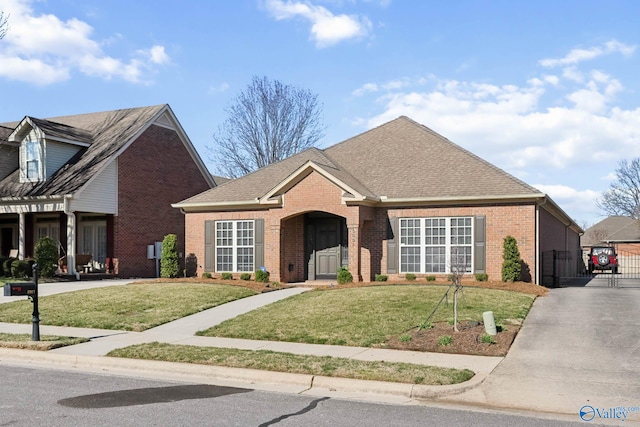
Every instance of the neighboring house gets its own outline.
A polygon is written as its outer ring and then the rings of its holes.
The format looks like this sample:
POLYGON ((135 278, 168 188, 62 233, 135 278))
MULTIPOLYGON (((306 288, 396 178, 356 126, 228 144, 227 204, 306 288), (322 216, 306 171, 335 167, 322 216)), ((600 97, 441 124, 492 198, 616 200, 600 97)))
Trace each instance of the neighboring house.
POLYGON ((128 277, 155 277, 155 261, 147 259, 147 245, 162 240, 167 233, 178 234, 180 252, 184 251, 184 216, 171 207, 171 203, 204 191, 216 185, 169 106, 156 106, 52 118, 45 120, 27 116, 20 121, 0 124, 0 256, 5 257, 14 252, 21 258, 33 257, 35 243, 45 235, 60 243, 60 256, 67 256, 68 274, 74 274, 76 260, 91 256, 90 270, 111 272, 128 277))
POLYGON ((336 272, 342 266, 347 267, 357 281, 373 281, 376 274, 386 274, 393 278, 403 277, 405 273, 446 276, 452 268, 463 268, 469 273, 487 273, 491 279, 500 279, 503 259, 503 240, 508 234, 516 237, 525 267, 524 278, 539 283, 541 252, 555 250, 578 252, 580 229, 549 197, 407 117, 402 117, 323 150, 313 148, 173 205, 186 213, 186 252, 194 254, 199 264, 199 272, 251 272, 263 266, 271 273, 271 280, 285 282, 336 278, 336 272))
POLYGON ((640 220, 625 216, 611 216, 588 228, 581 237, 581 247, 585 250, 589 250, 590 246, 603 245, 614 245, 620 250, 634 250, 640 254, 640 220))

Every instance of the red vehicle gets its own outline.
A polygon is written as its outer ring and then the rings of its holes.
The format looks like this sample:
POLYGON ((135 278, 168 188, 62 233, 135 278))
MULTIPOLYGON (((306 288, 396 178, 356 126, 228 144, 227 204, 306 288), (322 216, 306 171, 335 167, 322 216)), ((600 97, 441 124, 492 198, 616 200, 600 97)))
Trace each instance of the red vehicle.
POLYGON ((592 273, 596 270, 611 270, 613 274, 617 274, 619 266, 617 256, 614 247, 602 246, 597 247, 592 247, 590 251, 588 262, 589 273, 592 273))

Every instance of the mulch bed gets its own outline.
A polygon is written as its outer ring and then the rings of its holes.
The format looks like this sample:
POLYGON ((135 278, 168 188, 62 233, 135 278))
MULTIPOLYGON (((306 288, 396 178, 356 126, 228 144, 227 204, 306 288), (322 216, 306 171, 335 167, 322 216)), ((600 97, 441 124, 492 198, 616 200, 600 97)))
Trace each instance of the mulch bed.
POLYGON ((433 328, 423 329, 414 328, 387 341, 382 347, 391 349, 459 354, 490 356, 505 356, 520 328, 516 325, 509 325, 492 337, 495 343, 485 343, 481 341, 486 332, 484 326, 475 322, 464 322, 458 325, 459 332, 455 332, 452 325, 444 322, 433 324, 433 328), (453 339, 449 345, 440 345, 439 340, 445 336, 449 336, 453 339))

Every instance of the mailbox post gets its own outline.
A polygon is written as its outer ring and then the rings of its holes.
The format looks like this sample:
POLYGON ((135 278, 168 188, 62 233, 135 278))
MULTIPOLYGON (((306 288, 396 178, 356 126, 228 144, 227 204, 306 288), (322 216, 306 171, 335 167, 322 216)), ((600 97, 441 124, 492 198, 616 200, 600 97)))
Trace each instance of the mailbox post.
POLYGON ((38 268, 37 264, 34 264, 32 270, 32 282, 7 282, 4 286, 4 296, 28 296, 33 304, 32 323, 32 341, 40 341, 39 324, 38 293, 38 268))
POLYGON ((35 262, 32 268, 33 277, 33 281, 35 285, 35 291, 32 297, 33 308, 32 319, 32 341, 40 341, 40 335, 39 326, 40 318, 39 320, 38 297, 38 266, 35 262))

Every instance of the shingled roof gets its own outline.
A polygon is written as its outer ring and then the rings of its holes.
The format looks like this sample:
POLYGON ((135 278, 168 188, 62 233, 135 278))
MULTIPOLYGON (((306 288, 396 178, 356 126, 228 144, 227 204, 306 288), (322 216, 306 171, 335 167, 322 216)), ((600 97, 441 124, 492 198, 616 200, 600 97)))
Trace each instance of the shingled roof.
MULTIPOLYGON (((0 198, 15 198, 45 196, 61 196, 74 193, 105 166, 106 162, 112 160, 112 156, 123 148, 154 119, 160 115, 163 110, 168 109, 168 105, 162 105, 50 118, 45 120, 28 117, 30 121, 52 139, 73 141, 90 145, 81 150, 61 168, 45 181, 35 185, 31 183, 20 183, 18 169, 0 182, 0 198)), ((14 129, 20 122, 0 123, 0 129, 7 128, 14 129)), ((6 141, 6 132, 1 132, 0 136, 6 141)))
POLYGON ((627 242, 640 242, 640 221, 631 217, 623 216, 610 216, 587 229, 581 239, 581 246, 586 247, 604 243, 627 242))
POLYGON ((312 148, 195 196, 175 205, 176 207, 237 205, 259 200, 269 196, 285 182, 302 173, 306 166, 330 177, 345 190, 354 190, 353 197, 374 202, 395 202, 426 200, 516 199, 545 197, 541 192, 457 145, 428 128, 403 116, 323 150, 312 148))

